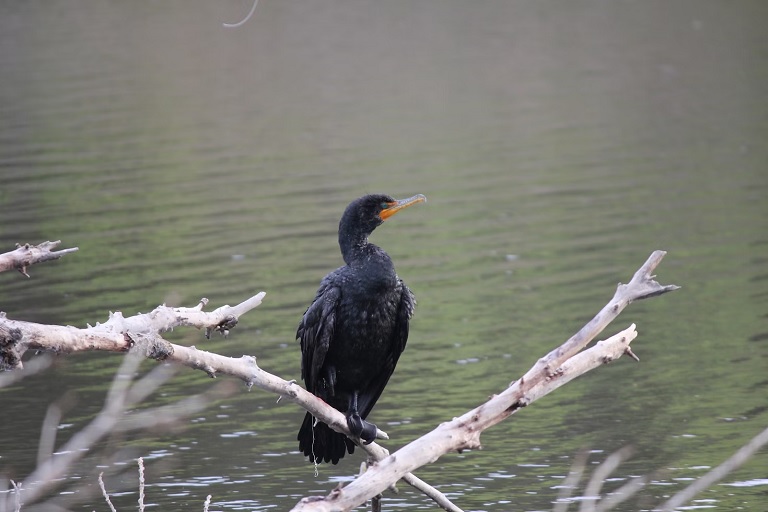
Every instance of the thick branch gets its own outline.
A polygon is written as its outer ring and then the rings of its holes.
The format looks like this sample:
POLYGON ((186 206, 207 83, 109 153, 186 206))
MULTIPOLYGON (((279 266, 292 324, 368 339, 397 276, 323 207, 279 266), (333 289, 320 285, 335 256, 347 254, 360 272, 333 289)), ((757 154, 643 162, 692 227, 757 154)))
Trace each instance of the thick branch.
POLYGON ((48 325, 10 320, 0 312, 0 370, 22 369, 22 355, 30 349, 62 354, 86 351, 102 351, 125 352, 140 340, 144 343, 147 357, 181 363, 196 369, 202 369, 211 375, 218 371, 234 375, 247 381, 245 367, 233 366, 232 359, 173 344, 163 339, 155 333, 170 330, 178 326, 192 326, 206 329, 206 335, 213 329, 225 333, 236 325, 240 316, 259 305, 266 293, 261 292, 234 307, 223 306, 209 313, 201 310, 208 301, 204 299, 194 308, 172 308, 161 305, 149 313, 126 318, 119 312, 111 313, 108 322, 83 329, 67 326, 48 325))
POLYGON ((432 431, 381 460, 348 486, 336 489, 327 496, 303 498, 293 510, 309 511, 337 511, 350 510, 383 491, 409 472, 435 460, 449 452, 480 447, 479 435, 486 429, 583 373, 631 352, 628 345, 637 335, 634 325, 585 351, 579 352, 633 301, 658 295, 677 289, 674 285, 662 286, 655 282, 651 273, 660 262, 665 252, 655 251, 627 285, 620 284, 612 300, 586 325, 575 335, 536 363, 522 378, 514 382, 505 390, 480 406, 451 421, 442 424, 432 431))
POLYGON ((286 381, 259 368, 254 356, 229 357, 169 342, 155 333, 181 325, 190 325, 200 328, 224 330, 220 327, 235 325, 239 316, 260 304, 265 294, 262 292, 234 307, 224 306, 210 313, 201 311, 206 299, 194 308, 169 308, 162 305, 149 313, 126 318, 119 312, 112 313, 108 322, 84 329, 67 326, 47 325, 10 320, 0 313, 0 363, 5 370, 22 368, 21 356, 29 349, 61 354, 85 351, 100 351, 123 352, 132 349, 146 357, 173 363, 204 371, 213 377, 221 373, 241 379, 250 387, 255 386, 294 401, 339 432, 348 433, 345 416, 292 381, 286 381))
POLYGON ((66 254, 78 251, 78 247, 55 251, 51 251, 61 243, 61 240, 52 242, 48 240, 36 246, 32 246, 28 243, 23 245, 17 244, 17 249, 0 255, 0 272, 12 269, 16 269, 26 277, 30 277, 27 271, 27 267, 37 263, 58 259, 66 254))
POLYGON ((537 380, 550 377, 551 369, 557 368, 561 363, 580 351, 601 332, 630 304, 634 301, 657 296, 680 288, 675 285, 669 285, 663 286, 656 282, 652 273, 667 253, 657 250, 652 253, 648 259, 637 271, 628 284, 619 284, 613 298, 584 326, 563 344, 539 360, 521 379, 527 387, 535 385, 537 380))
POLYGON ((225 335, 236 325, 240 316, 260 305, 266 293, 260 291, 259 293, 235 306, 224 305, 211 312, 204 312, 203 309, 210 301, 206 298, 201 299, 197 306, 190 308, 181 307, 173 308, 162 305, 145 314, 139 314, 126 318, 119 312, 111 313, 108 321, 103 324, 98 324, 94 329, 99 331, 118 332, 127 332, 136 334, 164 332, 182 326, 190 326, 200 329, 206 329, 206 337, 210 337, 210 330, 216 330, 225 335))

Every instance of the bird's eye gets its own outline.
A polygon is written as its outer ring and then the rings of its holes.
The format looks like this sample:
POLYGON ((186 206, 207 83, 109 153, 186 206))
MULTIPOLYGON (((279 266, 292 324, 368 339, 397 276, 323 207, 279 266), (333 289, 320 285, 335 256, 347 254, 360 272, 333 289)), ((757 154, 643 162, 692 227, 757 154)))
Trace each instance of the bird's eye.
POLYGON ((383 210, 389 208, 390 205, 386 202, 382 202, 380 205, 381 209, 383 210))

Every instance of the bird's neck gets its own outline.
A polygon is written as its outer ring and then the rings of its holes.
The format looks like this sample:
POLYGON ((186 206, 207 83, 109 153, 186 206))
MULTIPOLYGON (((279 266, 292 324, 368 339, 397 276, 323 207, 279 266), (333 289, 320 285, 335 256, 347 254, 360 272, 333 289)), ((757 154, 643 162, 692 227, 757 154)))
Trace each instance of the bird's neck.
POLYGON ((391 260, 384 250, 369 241, 366 234, 356 236, 339 236, 339 243, 343 259, 348 266, 355 267, 365 266, 371 264, 379 266, 383 270, 389 267, 393 267, 391 260))
POLYGON ((364 233, 339 233, 339 244, 343 259, 348 266, 365 259, 370 252, 372 248, 377 248, 376 246, 368 242, 368 236, 364 233))
POLYGON ((342 219, 339 229, 338 240, 339 246, 345 263, 351 265, 353 261, 362 257, 365 251, 367 246, 371 245, 368 241, 368 236, 370 233, 356 226, 352 223, 346 222, 342 219))

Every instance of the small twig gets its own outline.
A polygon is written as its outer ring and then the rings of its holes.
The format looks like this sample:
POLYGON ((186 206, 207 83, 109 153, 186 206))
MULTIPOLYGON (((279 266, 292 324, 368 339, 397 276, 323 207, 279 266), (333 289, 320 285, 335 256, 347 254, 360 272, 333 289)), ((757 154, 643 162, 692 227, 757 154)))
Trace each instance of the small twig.
POLYGON ((58 259, 65 255, 80 250, 76 247, 57 251, 51 251, 62 242, 59 240, 54 242, 48 241, 44 242, 35 246, 28 244, 16 244, 16 250, 6 253, 0 254, 0 272, 12 269, 16 269, 23 275, 29 278, 30 276, 27 272, 28 267, 35 264, 58 259))
POLYGON ((254 0, 253 4, 250 11, 243 20, 233 24, 223 23, 223 26, 227 28, 236 28, 241 26, 247 22, 253 15, 258 4, 258 0, 254 0))
POLYGON ((630 347, 627 347, 625 351, 626 356, 627 355, 635 361, 638 362, 640 362, 640 358, 632 351, 630 347))
POLYGON ((102 493, 111 511, 112 512, 117 512, 111 501, 109 496, 106 490, 105 485, 103 479, 103 471, 99 475, 98 480, 102 493))
POLYGON ((139 499, 138 497, 139 512, 144 512, 145 508, 144 504, 145 492, 145 482, 144 467, 143 458, 139 457, 137 461, 138 462, 139 480, 139 499))
POLYGON ((21 497, 22 483, 11 480, 11 483, 14 489, 15 505, 14 512, 20 512, 21 506, 21 497))
POLYGON ((421 492, 426 496, 430 498, 439 506, 448 512, 463 512, 463 510, 449 500, 447 496, 412 473, 408 473, 403 476, 402 480, 421 492))

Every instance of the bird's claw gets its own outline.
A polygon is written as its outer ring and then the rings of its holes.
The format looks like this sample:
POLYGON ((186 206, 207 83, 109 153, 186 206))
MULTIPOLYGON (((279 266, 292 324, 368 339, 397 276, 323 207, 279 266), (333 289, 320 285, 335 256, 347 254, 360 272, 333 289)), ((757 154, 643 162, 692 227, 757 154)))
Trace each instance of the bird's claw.
POLYGON ((356 413, 350 415, 346 417, 348 427, 353 437, 360 437, 364 429, 364 420, 356 413))
POLYGON ((378 429, 376 425, 364 420, 358 414, 354 414, 347 417, 347 424, 351 434, 355 437, 358 437, 363 440, 365 444, 369 444, 375 440, 378 429))
POLYGON ((365 444, 369 444, 373 442, 377 437, 377 433, 378 429, 376 425, 369 422, 363 421, 363 430, 360 435, 360 437, 364 442, 365 444))

